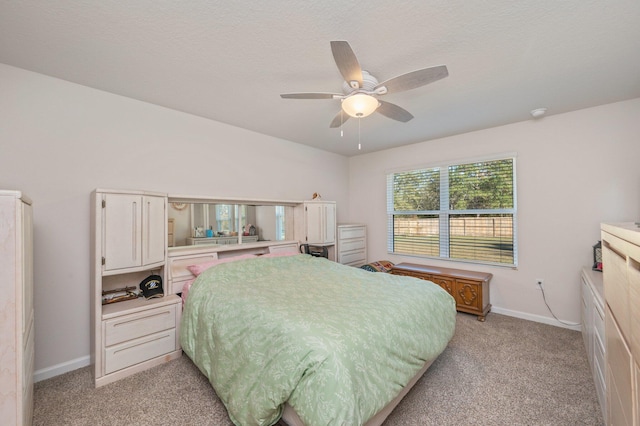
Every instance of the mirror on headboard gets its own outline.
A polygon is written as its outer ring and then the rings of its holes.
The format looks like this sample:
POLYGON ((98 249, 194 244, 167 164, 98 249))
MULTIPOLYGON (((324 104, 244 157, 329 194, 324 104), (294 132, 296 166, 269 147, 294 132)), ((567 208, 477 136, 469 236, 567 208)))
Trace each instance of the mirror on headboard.
POLYGON ((283 241, 287 239, 293 239, 293 210, 294 202, 231 200, 209 200, 170 196, 168 205, 169 233, 168 237, 169 247, 177 247, 207 244, 242 244, 263 241, 283 241))

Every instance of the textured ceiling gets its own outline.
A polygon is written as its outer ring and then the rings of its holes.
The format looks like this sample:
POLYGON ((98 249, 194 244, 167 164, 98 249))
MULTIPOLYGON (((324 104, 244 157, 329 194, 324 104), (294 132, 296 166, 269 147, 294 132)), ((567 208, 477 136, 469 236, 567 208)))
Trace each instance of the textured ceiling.
POLYGON ((547 107, 550 115, 640 96, 640 0, 512 0, 362 1, 326 0, 319 2, 284 0, 263 1, 85 0, 28 1, 0 0, 0 62, 109 92, 182 111, 254 131, 349 156, 530 119, 529 110, 547 107), (450 77, 411 91, 385 95, 383 99, 409 110, 416 118, 404 124, 378 114, 360 120, 362 151, 358 150, 358 119, 349 120, 343 127, 344 134, 328 125, 339 110, 339 100, 303 100, 281 99, 279 93, 302 92, 341 92, 342 82, 328 43, 332 40, 348 40, 362 67, 382 81, 417 69, 446 64, 450 77))

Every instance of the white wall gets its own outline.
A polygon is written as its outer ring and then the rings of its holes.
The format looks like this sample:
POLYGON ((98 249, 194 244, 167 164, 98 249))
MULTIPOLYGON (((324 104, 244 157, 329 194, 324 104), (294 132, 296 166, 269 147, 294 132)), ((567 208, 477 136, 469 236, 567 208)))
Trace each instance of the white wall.
POLYGON ((350 158, 349 220, 366 223, 368 227, 368 259, 373 260, 387 259, 396 262, 404 261, 491 272, 494 276, 491 282, 491 301, 496 311, 558 325, 552 318, 535 283, 536 278, 544 278, 548 303, 559 318, 566 322, 580 322, 579 270, 592 263, 592 247, 599 239, 599 224, 603 222, 640 220, 640 99, 627 101, 455 136, 350 158), (387 171, 408 166, 491 155, 514 151, 517 155, 518 236, 519 264, 517 269, 391 255, 387 253, 386 176, 387 171))
POLYGON ((0 188, 22 190, 34 200, 35 253, 36 369, 42 378, 89 363, 89 194, 95 187, 151 190, 171 193, 273 199, 307 199, 316 191, 325 199, 338 201, 338 221, 362 222, 368 224, 369 259, 428 262, 422 259, 389 255, 386 250, 385 171, 400 167, 507 152, 517 152, 519 265, 517 270, 460 263, 428 261, 435 264, 492 272, 491 303, 500 311, 553 323, 535 285, 534 278, 544 278, 550 305, 562 320, 579 322, 579 269, 592 261, 591 247, 599 238, 599 222, 640 220, 640 119, 640 99, 570 113, 359 156, 347 158, 168 109, 117 96, 0 64, 0 188))
MULTIPOLYGON (((36 354, 35 367, 42 378, 88 364, 90 351, 89 332, 89 202, 90 192, 96 188, 140 189, 186 195, 203 195, 292 200, 310 199, 315 191, 347 208, 348 159, 344 157, 255 133, 198 117, 84 87, 0 64, 0 188, 24 191, 34 202, 35 264, 36 354)), ((346 214, 338 207, 338 216, 346 214)))

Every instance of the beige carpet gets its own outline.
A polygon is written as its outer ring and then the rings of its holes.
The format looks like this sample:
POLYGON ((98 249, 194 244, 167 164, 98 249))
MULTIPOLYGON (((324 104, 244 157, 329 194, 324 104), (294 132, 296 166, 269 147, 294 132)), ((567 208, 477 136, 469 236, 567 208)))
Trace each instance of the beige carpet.
MULTIPOLYGON (((384 426, 429 425, 445 426, 450 425, 604 425, 580 332, 574 331, 490 313, 485 323, 478 322, 475 316, 458 314, 455 335, 448 347, 386 421, 384 426)), ((179 359, 98 389, 93 388, 89 366, 36 384, 34 425, 232 425, 223 406, 206 379, 184 355, 179 359)))

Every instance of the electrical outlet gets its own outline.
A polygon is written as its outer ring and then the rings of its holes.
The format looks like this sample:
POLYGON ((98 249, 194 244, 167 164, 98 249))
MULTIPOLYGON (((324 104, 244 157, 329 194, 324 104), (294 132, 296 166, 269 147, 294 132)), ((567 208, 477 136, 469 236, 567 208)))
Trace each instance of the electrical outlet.
POLYGON ((539 278, 537 279, 536 280, 536 284, 539 290, 544 290, 544 280, 540 278, 539 278))

